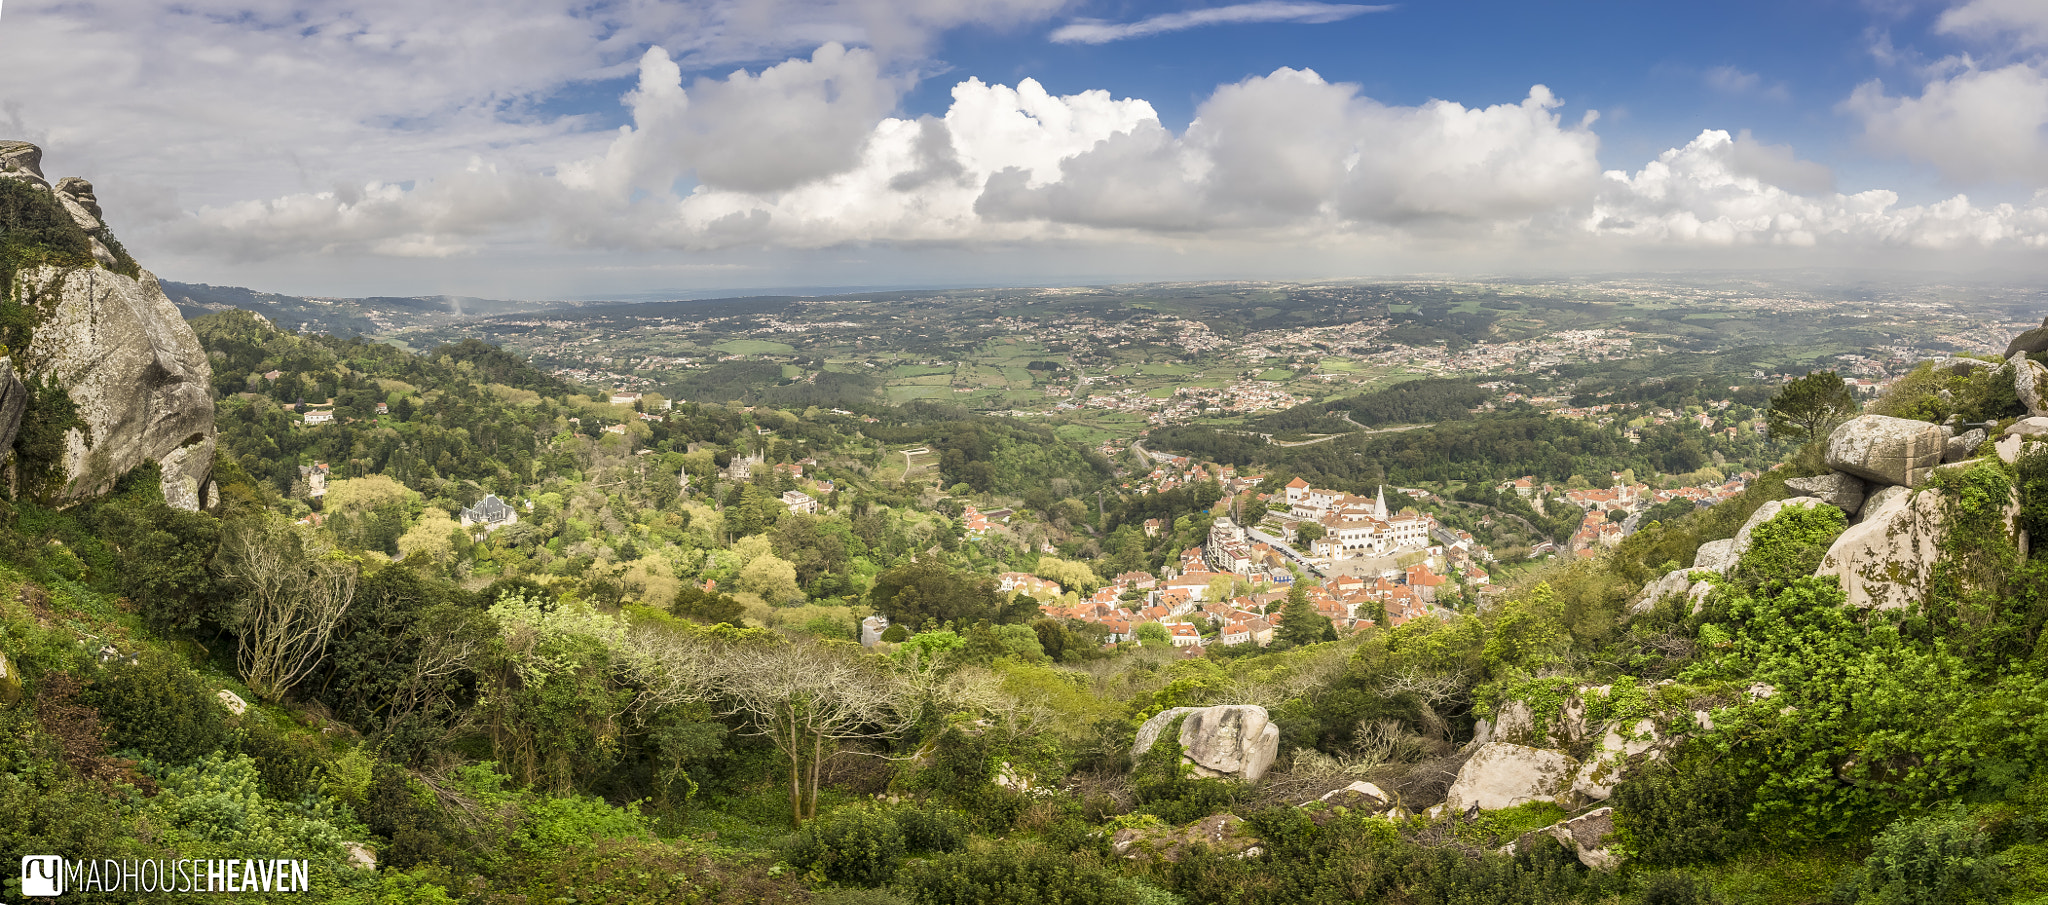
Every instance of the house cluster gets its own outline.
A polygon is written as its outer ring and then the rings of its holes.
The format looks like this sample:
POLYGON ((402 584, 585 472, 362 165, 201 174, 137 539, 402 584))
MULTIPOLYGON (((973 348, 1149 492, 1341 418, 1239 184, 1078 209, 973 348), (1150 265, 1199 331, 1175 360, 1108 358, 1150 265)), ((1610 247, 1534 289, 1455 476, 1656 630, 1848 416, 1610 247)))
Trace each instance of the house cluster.
POLYGON ((1060 597, 1064 592, 1063 587, 1057 582, 1027 573, 1017 572, 1006 572, 998 576, 999 591, 1006 593, 1021 593, 1040 600, 1060 597))
POLYGON ((964 506, 961 518, 961 525, 966 535, 975 538, 985 537, 994 526, 1007 524, 1013 513, 1011 509, 1003 508, 982 512, 971 504, 964 506))
POLYGON ((1254 539, 1248 530, 1226 515, 1214 518, 1206 543, 1200 552, 1202 562, 1213 572, 1241 577, 1249 580, 1282 583, 1292 580, 1293 571, 1288 557, 1269 543, 1254 539))
POLYGON ((1315 488, 1297 477, 1284 488, 1287 517, 1295 522, 1310 521, 1323 526, 1324 536, 1311 542, 1310 556, 1333 561, 1362 557, 1375 557, 1406 550, 1418 550, 1429 546, 1434 519, 1426 514, 1392 514, 1386 506, 1384 488, 1372 499, 1336 491, 1315 488))

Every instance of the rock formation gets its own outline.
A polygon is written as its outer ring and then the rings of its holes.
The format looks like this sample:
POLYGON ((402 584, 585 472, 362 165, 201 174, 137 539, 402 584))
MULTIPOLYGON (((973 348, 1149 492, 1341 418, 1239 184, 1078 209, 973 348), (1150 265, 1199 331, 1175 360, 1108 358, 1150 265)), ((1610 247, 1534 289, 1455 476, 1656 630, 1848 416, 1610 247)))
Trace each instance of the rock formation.
POLYGON ((1654 720, 1645 717, 1624 732, 1620 726, 1607 726, 1600 742, 1581 764, 1573 779, 1571 791, 1589 800, 1605 800, 1611 797, 1614 788, 1636 762, 1659 755, 1660 737, 1654 720))
POLYGON ((1603 807, 1563 822, 1525 834, 1505 848, 1511 854, 1525 848, 1542 836, 1549 836, 1574 853, 1587 868, 1609 872, 1619 867, 1623 857, 1609 847, 1609 840, 1615 830, 1612 807, 1603 807))
POLYGON ((2048 350, 2048 319, 2044 319, 2042 327, 2028 330, 2020 334, 2010 342, 2005 353, 2007 360, 2017 354, 2041 353, 2048 350))
POLYGON ((40 318, 24 348, 15 348, 8 377, 0 379, 0 428, 13 407, 14 386, 50 381, 66 389, 81 422, 69 428, 56 487, 34 487, 44 476, 12 473, 18 490, 34 490, 59 503, 69 503, 107 492, 123 474, 149 461, 161 464, 165 499, 180 508, 197 509, 212 504, 211 470, 216 442, 210 363, 194 334, 151 274, 135 268, 125 273, 90 183, 73 177, 51 187, 40 169, 41 150, 20 142, 0 142, 0 177, 13 178, 50 193, 89 239, 95 266, 31 265, 14 274, 6 294, 16 300, 32 300, 40 318))
POLYGON ((1149 718, 1138 731, 1131 754, 1134 759, 1140 757, 1155 744, 1159 736, 1174 719, 1184 716, 1179 736, 1185 761, 1193 765, 1197 775, 1207 777, 1228 777, 1255 782, 1263 776, 1277 755, 1280 733, 1264 708, 1254 705, 1221 705, 1201 708, 1188 707, 1173 708, 1149 718))
POLYGON ((1460 813, 1474 807, 1484 810, 1496 810, 1536 801, 1552 801, 1569 789, 1578 762, 1564 753, 1503 742, 1491 742, 1481 746, 1463 766, 1446 795, 1444 809, 1451 813, 1460 813))
POLYGON ((1832 472, 1819 476, 1788 479, 1785 484, 1788 488, 1805 496, 1819 499, 1852 515, 1862 507, 1867 491, 1865 482, 1855 476, 1839 472, 1832 472))
POLYGON ((2010 363, 2014 370, 2014 385, 2018 398, 2032 416, 2048 416, 2048 367, 2026 358, 2024 352, 2012 356, 2010 363))
MULTIPOLYGON (((1937 491, 1906 492, 1866 505, 1865 517, 1835 540, 1815 574, 1837 576, 1846 595, 1846 605, 1860 608, 1901 609, 1923 600, 1936 564, 1942 556, 1940 545, 1944 532, 1944 495, 1937 491)), ((2024 550, 2025 539, 2016 525, 2020 510, 2016 493, 2005 508, 2004 519, 2009 536, 2024 550)))
POLYGON ((1911 486, 1920 483, 1941 460, 1948 439, 1939 426, 1920 421, 1876 415, 1863 415, 1842 424, 1829 436, 1824 458, 1831 469, 1881 484, 1911 486))

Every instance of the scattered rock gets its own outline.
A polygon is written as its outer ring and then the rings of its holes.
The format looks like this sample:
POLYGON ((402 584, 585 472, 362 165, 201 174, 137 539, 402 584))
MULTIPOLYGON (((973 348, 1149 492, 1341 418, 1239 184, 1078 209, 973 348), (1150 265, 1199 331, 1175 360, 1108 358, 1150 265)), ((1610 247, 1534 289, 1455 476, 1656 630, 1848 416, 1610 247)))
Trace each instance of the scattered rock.
POLYGON ((1607 841, 1614 832, 1613 811, 1612 807, 1604 807, 1540 831, 1550 835, 1577 855, 1582 864, 1591 869, 1609 872, 1617 868, 1623 858, 1609 847, 1607 841))
POLYGON ((1563 753, 1504 742, 1493 742, 1483 746, 1465 763, 1448 792, 1444 804, 1446 810, 1456 813, 1475 807, 1485 810, 1503 809, 1530 802, 1555 800, 1559 794, 1568 790, 1577 762, 1563 753))
POLYGON ((1950 438, 1946 443, 1943 458, 1944 463, 1951 463, 1965 460, 1971 457, 1989 436, 1983 428, 1975 428, 1950 438))
POLYGON ((1137 758, 1152 747, 1159 735, 1175 718, 1185 716, 1179 736, 1185 759, 1195 767, 1195 774, 1206 777, 1232 777, 1254 782, 1262 777, 1277 755, 1280 733, 1264 708, 1254 705, 1221 705, 1201 708, 1173 708, 1151 718, 1139 729, 1131 756, 1137 758))
POLYGON ((2026 407, 2030 415, 2037 416, 2048 415, 2048 368, 2025 357, 2024 353, 2012 355, 2010 362, 2014 371, 2014 388, 2019 399, 2026 407))
POLYGON ((1703 542, 1696 552, 1693 570, 1706 570, 1725 575, 1733 568, 1737 558, 1734 552, 1735 540, 1732 538, 1703 542))
POLYGON ((1940 460, 1947 440, 1936 425, 1914 420, 1875 415, 1861 415, 1843 424, 1831 434, 1826 445, 1825 460, 1829 468, 1882 484, 1910 486, 1920 483, 1940 460))
POLYGON ((1370 782, 1356 781, 1341 789, 1330 791, 1321 796, 1319 800, 1334 807, 1341 807, 1378 813, 1386 810, 1394 804, 1394 797, 1370 782))
POLYGON ((232 691, 223 689, 217 693, 217 697, 225 708, 235 715, 240 716, 246 713, 248 706, 247 702, 232 691))
POLYGON ((2022 445, 2026 442, 2027 438, 2016 434, 2003 437, 1994 444, 1994 450, 1999 459, 2005 464, 2010 465, 2016 464, 2021 452, 2022 445))
POLYGON ((1995 364, 1979 359, 1956 357, 1947 357, 1928 361, 1935 372, 1947 374, 1951 376, 1967 376, 1975 371, 1993 368, 1995 364))
POLYGON ((2048 436, 2048 417, 2034 416, 2018 420, 2004 431, 2002 436, 2041 437, 2048 436))
POLYGON ((1000 787, 1020 792, 1026 792, 1032 789, 1033 785, 1028 778, 1023 776, 1008 761, 1000 764, 994 782, 1000 787))
POLYGON ((1669 572, 1655 581, 1644 587, 1630 607, 1629 612, 1633 614, 1649 613, 1663 599, 1688 592, 1694 583, 1690 576, 1692 570, 1681 569, 1669 572))
POLYGON ((1608 725, 1598 745, 1579 766, 1572 783, 1572 791, 1590 800, 1607 800, 1633 764, 1643 757, 1656 757, 1659 738, 1654 720, 1646 718, 1638 721, 1625 735, 1614 725, 1608 725))
MULTIPOLYGON (((1935 565, 1942 556, 1939 546, 1944 531, 1943 494, 1934 490, 1893 496, 1867 512, 1863 521, 1844 532, 1831 546, 1816 574, 1837 576, 1846 593, 1846 605, 1859 608, 1900 609, 1923 599, 1935 565)), ((2005 508, 2004 515, 2007 533, 2024 548, 2024 539, 2017 525, 2019 505, 2016 492, 2005 508)))
POLYGON ((1129 827, 1117 831, 1111 838, 1111 852, 1134 860, 1148 853, 1155 854, 1167 861, 1177 861, 1192 844, 1200 843, 1214 853, 1233 855, 1240 858, 1254 857, 1262 852, 1258 839, 1245 829, 1243 820, 1232 814, 1221 814, 1204 818, 1179 829, 1163 826, 1129 827))
POLYGON ((360 869, 375 870, 377 866, 377 859, 375 853, 365 845, 353 842, 344 842, 343 847, 351 865, 360 869))
POLYGON ((1853 516, 1861 507, 1866 496, 1866 485, 1860 478, 1840 472, 1831 472, 1824 475, 1786 480, 1786 486, 1806 497, 1814 497, 1853 516))

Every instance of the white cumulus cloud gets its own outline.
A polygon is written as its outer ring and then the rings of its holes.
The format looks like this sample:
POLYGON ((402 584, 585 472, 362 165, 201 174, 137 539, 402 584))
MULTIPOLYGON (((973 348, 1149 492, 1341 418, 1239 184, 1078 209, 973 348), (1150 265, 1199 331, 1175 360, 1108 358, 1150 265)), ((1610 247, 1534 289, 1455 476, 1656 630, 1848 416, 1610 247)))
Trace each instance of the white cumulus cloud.
POLYGON ((1875 148, 1935 166, 1946 178, 1959 182, 2015 182, 2033 186, 2048 186, 2048 103, 2048 74, 2034 64, 2016 63, 1993 69, 1981 69, 1969 64, 1956 74, 1931 79, 1918 96, 1892 96, 1878 80, 1860 85, 1842 107, 1862 120, 1867 142, 1875 148))

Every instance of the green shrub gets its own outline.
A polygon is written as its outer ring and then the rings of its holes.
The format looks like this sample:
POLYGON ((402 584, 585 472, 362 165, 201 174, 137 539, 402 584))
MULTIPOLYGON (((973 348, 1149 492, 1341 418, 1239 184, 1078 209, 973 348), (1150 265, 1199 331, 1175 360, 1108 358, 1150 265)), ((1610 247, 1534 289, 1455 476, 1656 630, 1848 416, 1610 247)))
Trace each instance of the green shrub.
POLYGON ((1675 867, 1723 860, 1748 847, 1752 838, 1745 818, 1750 805, 1748 791, 1737 777, 1717 772, 1704 752, 1686 745, 1672 761, 1647 763, 1617 786, 1612 801, 1616 808, 1617 828, 1623 844, 1642 865, 1675 867))
POLYGON ((229 739, 224 706, 193 671, 172 655, 149 651, 133 664, 117 662, 99 667, 87 691, 87 702, 98 709, 109 730, 109 742, 118 751, 132 751, 155 762, 174 765, 188 764, 220 749, 229 739))
POLYGON ((1937 814, 1901 820, 1888 827, 1873 840, 1873 851, 1862 868, 1856 901, 1862 905, 1951 905, 1995 901, 1997 874, 1987 860, 1987 833, 1965 812, 1958 809, 1937 814))
POLYGON ((1636 900, 1641 905, 1716 905, 1720 900, 1703 880, 1686 873, 1674 871, 1666 871, 1646 875, 1642 878, 1636 900))
POLYGON ((1840 509, 1827 505, 1788 509, 1752 529, 1751 545, 1734 568, 1733 576, 1737 584, 1747 589, 1754 589, 1771 582, 1785 582, 1797 577, 1811 575, 1819 566, 1831 544, 1847 527, 1846 515, 1840 509))
POLYGON ((965 846, 970 834, 970 821, 964 814, 948 808, 908 806, 896 809, 893 813, 908 849, 913 852, 943 853, 956 851, 965 846))
POLYGON ((842 810, 812 822, 795 834, 785 850, 785 860, 819 880, 868 886, 882 885, 892 880, 908 850, 903 830, 894 815, 879 809, 861 807, 842 810))
POLYGON ((899 874, 898 888, 915 905, 1095 905, 1121 905, 1133 901, 1131 888, 1093 862, 1033 845, 960 852, 908 863, 899 874))

